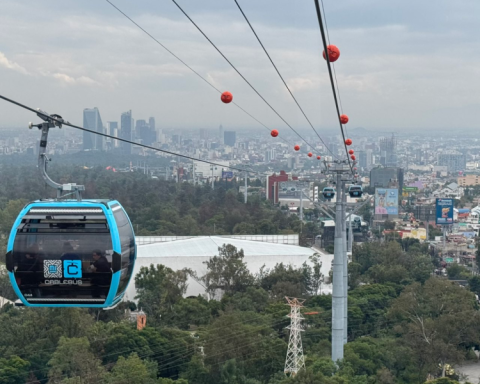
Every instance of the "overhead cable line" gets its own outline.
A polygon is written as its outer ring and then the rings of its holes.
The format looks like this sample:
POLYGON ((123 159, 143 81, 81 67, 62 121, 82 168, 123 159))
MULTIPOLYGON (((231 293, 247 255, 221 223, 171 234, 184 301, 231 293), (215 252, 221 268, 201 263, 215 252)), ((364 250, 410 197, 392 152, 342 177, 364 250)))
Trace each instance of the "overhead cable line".
MULTIPOLYGON (((216 87, 203 76, 194 69, 189 65, 182 59, 174 53, 135 21, 119 8, 109 0, 105 0, 120 13, 137 27, 154 41, 175 58, 206 83, 217 92, 221 94, 223 92, 216 87)), ((265 128, 271 132, 271 128, 270 128, 255 117, 234 101, 232 103, 243 112, 265 128)), ((290 145, 284 138, 280 138, 287 144, 290 145)))
MULTIPOLYGON (((340 92, 335 68, 335 63, 332 63, 334 77, 339 101, 340 109, 340 110, 343 115, 343 109, 340 92)), ((330 45, 330 41, 328 27, 326 14, 323 0, 320 0, 322 8, 324 21, 325 21, 325 27, 327 38, 328 45, 330 45)), ((348 135, 348 130, 346 126, 344 126, 346 134, 348 135)))
POLYGON ((234 0, 238 8, 242 14, 246 21, 269 60, 288 91, 298 107, 309 124, 319 139, 324 145, 328 152, 330 152, 335 158, 337 157, 333 153, 328 147, 324 141, 318 133, 295 97, 281 74, 278 69, 255 30, 241 7, 237 0, 234 0))
MULTIPOLYGON (((0 98, 6 101, 16 105, 22 108, 32 112, 38 115, 42 115, 51 120, 70 127, 98 135, 116 140, 145 148, 175 156, 195 161, 206 163, 212 165, 231 169, 236 170, 241 172, 245 172, 245 169, 239 168, 233 166, 229 166, 205 160, 198 159, 191 156, 185 155, 178 153, 166 150, 143 144, 137 143, 133 141, 98 132, 75 125, 61 119, 56 118, 48 115, 40 111, 34 109, 4 96, 0 94, 0 98)), ((268 176, 256 171, 247 171, 250 173, 254 173, 263 176, 268 176)))
POLYGON ((183 9, 175 0, 171 0, 178 8, 189 20, 206 39, 238 74, 250 87, 267 105, 296 135, 300 138, 310 147, 315 151, 315 147, 308 143, 278 112, 258 91, 245 77, 232 63, 214 43, 193 20, 183 9))
POLYGON ((346 141, 345 135, 342 123, 340 117, 341 113, 340 112, 339 105, 336 93, 335 84, 333 78, 332 70, 330 60, 323 23, 321 12, 319 4, 319 0, 314 0, 316 9, 317 17, 321 34, 323 46, 324 46, 325 57, 327 64, 329 75, 331 85, 335 104, 338 119, 345 149, 348 163, 351 170, 352 174, 354 173, 353 168, 350 159, 347 146, 345 141, 346 141))

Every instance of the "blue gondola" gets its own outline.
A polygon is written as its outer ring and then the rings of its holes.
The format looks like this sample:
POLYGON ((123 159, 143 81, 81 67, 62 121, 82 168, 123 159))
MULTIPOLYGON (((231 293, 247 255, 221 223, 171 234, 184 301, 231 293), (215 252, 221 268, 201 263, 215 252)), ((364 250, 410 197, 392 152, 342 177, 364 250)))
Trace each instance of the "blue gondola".
POLYGON ((350 197, 354 198, 358 198, 362 196, 363 192, 363 188, 361 186, 357 185, 353 185, 349 187, 349 193, 350 197))
POLYGON ((129 218, 120 204, 113 200, 83 200, 79 202, 71 200, 57 201, 36 201, 28 204, 22 211, 15 222, 8 241, 6 260, 10 280, 17 295, 24 305, 38 307, 90 307, 105 308, 113 306, 121 300, 127 287, 132 274, 136 255, 135 238, 129 218))
POLYGON ((323 195, 325 199, 330 199, 334 198, 335 194, 335 189, 331 187, 325 187, 322 192, 323 195))
POLYGON ((62 118, 57 115, 49 115, 41 111, 37 114, 46 122, 36 125, 29 124, 42 130, 38 164, 42 176, 46 183, 57 190, 57 199, 40 200, 27 204, 16 219, 10 234, 7 247, 6 264, 12 286, 20 301, 19 305, 34 307, 83 307, 108 308, 117 304, 123 297, 133 272, 136 255, 136 246, 133 228, 127 214, 118 201, 112 200, 82 200, 83 186, 74 184, 57 184, 46 174, 46 165, 49 160, 46 155, 46 149, 49 129, 61 126, 62 118), (73 194, 77 199, 67 199, 73 194))

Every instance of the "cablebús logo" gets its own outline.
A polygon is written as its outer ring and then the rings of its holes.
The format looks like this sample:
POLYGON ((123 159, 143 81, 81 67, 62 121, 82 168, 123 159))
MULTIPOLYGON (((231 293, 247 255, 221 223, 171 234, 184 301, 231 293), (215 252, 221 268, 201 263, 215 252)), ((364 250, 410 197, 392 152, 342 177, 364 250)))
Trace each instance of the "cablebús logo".
POLYGON ((53 285, 54 284, 79 285, 83 282, 75 280, 58 280, 63 278, 63 277, 71 279, 82 279, 82 267, 81 260, 44 260, 44 276, 46 279, 44 283, 53 285))
POLYGON ((61 278, 63 277, 62 268, 62 261, 60 260, 44 260, 44 277, 47 278, 61 278))

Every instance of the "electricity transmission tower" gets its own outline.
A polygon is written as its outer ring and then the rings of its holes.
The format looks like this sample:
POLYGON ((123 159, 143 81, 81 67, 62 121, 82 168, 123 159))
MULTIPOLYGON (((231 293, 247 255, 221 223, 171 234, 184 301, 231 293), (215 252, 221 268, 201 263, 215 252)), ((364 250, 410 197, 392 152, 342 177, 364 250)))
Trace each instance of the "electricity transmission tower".
POLYGON ((290 326, 287 327, 290 331, 289 341, 284 371, 285 375, 295 376, 301 368, 305 368, 305 364, 301 337, 301 333, 303 330, 301 326, 301 322, 303 319, 299 309, 303 307, 304 299, 292 298, 286 297, 288 304, 291 308, 291 312, 288 316, 291 320, 290 326))

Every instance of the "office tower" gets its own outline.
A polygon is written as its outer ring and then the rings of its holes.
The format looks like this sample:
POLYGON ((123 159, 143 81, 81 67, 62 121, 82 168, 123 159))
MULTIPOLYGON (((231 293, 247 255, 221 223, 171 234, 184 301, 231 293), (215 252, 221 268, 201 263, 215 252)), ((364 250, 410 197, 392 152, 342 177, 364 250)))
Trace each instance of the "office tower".
POLYGON ((220 125, 219 128, 219 135, 220 143, 223 144, 224 144, 224 130, 222 125, 220 125))
POLYGON ((397 141, 393 134, 391 138, 382 138, 380 141, 380 160, 381 164, 387 167, 397 167, 397 156, 396 151, 397 141))
POLYGON ((155 119, 154 117, 150 117, 149 120, 148 124, 150 128, 150 129, 153 133, 152 134, 153 139, 152 143, 160 141, 161 133, 161 129, 157 129, 155 119))
POLYGON ((359 167, 363 168, 367 170, 371 169, 372 165, 372 151, 373 150, 369 149, 368 150, 358 151, 357 153, 358 157, 359 167))
MULTIPOLYGON (((121 117, 121 121, 120 138, 132 141, 133 137, 133 129, 134 121, 132 117, 132 113, 130 109, 130 111, 122 113, 121 117)), ((132 145, 130 143, 120 142, 120 147, 125 154, 131 154, 132 149, 132 145)))
POLYGON ((438 154, 438 166, 447 166, 447 172, 453 172, 464 171, 466 168, 466 154, 462 153, 452 150, 449 150, 443 153, 438 154))
POLYGON ((113 136, 115 130, 118 130, 118 122, 113 122, 109 121, 111 122, 107 122, 107 131, 106 133, 113 136))
POLYGON ((398 183, 399 190, 402 190, 404 181, 404 172, 402 168, 392 167, 387 168, 383 167, 378 167, 372 169, 370 173, 370 186, 373 187, 387 188, 394 183, 398 183))
POLYGON ((234 147, 236 142, 236 132, 234 131, 225 131, 224 134, 224 145, 231 146, 229 147, 234 147))
MULTIPOLYGON (((104 129, 103 125, 98 108, 94 107, 96 108, 90 109, 86 108, 83 112, 83 127, 90 130, 95 132, 104 133, 104 129)), ((83 130, 83 150, 103 150, 103 137, 83 130)))
POLYGON ((274 148, 270 149, 268 149, 265 154, 265 162, 267 162, 267 163, 272 161, 275 160, 276 156, 276 152, 274 148))

